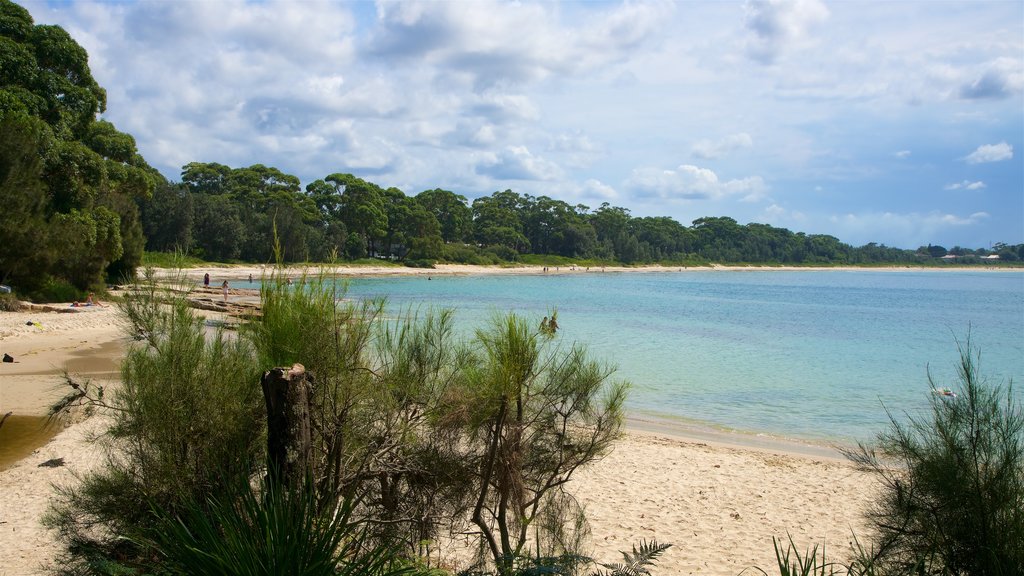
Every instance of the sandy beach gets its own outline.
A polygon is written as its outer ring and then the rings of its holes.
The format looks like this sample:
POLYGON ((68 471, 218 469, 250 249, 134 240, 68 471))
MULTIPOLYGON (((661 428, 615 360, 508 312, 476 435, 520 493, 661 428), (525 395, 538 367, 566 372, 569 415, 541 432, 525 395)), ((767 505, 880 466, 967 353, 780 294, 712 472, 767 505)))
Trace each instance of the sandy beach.
MULTIPOLYGON (((686 431, 662 427, 652 430, 633 425, 611 454, 577 476, 570 488, 584 506, 591 523, 594 555, 607 562, 621 559, 618 553, 642 539, 673 543, 653 573, 733 575, 753 566, 773 568, 775 561, 772 539, 792 537, 800 548, 824 544, 831 555, 844 556, 854 532, 866 541, 862 512, 879 490, 875 480, 825 449, 812 451, 742 445, 742 439, 686 437, 686 431)), ((0 314, 0 353, 10 353, 18 362, 0 364, 0 417, 8 412, 31 416, 44 416, 48 405, 63 395, 60 375, 63 370, 99 381, 116 379, 116 366, 126 347, 115 306, 90 308, 74 313, 32 311, 0 314)), ((0 576, 41 574, 57 550, 54 538, 39 523, 56 483, 73 482, 75 473, 83 473, 102 463, 102 455, 88 440, 104 423, 100 416, 62 428, 52 439, 0 471, 0 576), (62 457, 62 466, 41 468, 42 463, 62 457)), ((334 268, 333 274, 397 274, 544 273, 540 268, 530 269, 445 266, 434 270, 389 268, 334 268)), ((198 283, 208 271, 212 282, 259 278, 264 270, 258 267, 188 269, 188 277, 198 283)), ((301 268, 285 272, 299 276, 301 268)), ((250 297, 232 293, 230 299, 250 297)))

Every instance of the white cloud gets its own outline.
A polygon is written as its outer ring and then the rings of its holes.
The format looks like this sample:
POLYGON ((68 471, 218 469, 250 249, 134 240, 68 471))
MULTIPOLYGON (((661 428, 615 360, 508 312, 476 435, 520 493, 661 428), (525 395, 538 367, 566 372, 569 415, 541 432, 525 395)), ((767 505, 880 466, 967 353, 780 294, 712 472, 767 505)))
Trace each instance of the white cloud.
POLYGON ((984 69, 968 81, 961 85, 959 92, 960 97, 966 99, 1004 99, 1021 93, 1024 89, 1024 64, 1021 60, 1007 57, 1002 57, 986 64, 984 69))
POLYGON ((964 181, 947 185, 943 188, 946 190, 978 190, 987 187, 983 181, 977 181, 973 182, 966 180, 964 181))
POLYGON ((964 158, 970 164, 975 164, 997 162, 1012 159, 1013 155, 1013 147, 1004 141, 997 144, 988 144, 980 146, 973 152, 964 158))
POLYGON ((604 201, 610 201, 618 199, 619 195, 613 187, 595 179, 588 179, 582 185, 580 193, 582 197, 595 198, 604 201))
POLYGON ((900 159, 904 159, 910 157, 911 155, 911 151, 909 150, 901 150, 894 153, 894 156, 900 159))
POLYGON ((806 215, 802 212, 794 210, 788 210, 774 203, 765 208, 761 213, 760 220, 766 223, 778 226, 791 228, 795 225, 801 226, 805 223, 807 219, 806 215))
POLYGON ((761 177, 755 176, 722 182, 714 171, 692 165, 682 165, 674 170, 668 170, 652 168, 638 168, 633 170, 630 178, 624 185, 642 197, 654 197, 666 200, 711 200, 729 197, 738 197, 744 201, 754 201, 762 198, 767 188, 761 177))
POLYGON ((670 3, 656 2, 620 5, 606 10, 587 10, 583 19, 562 22, 561 10, 546 4, 501 2, 496 0, 482 0, 473 2, 378 2, 379 26, 370 39, 370 52, 390 62, 405 61, 417 66, 431 62, 451 82, 466 82, 476 91, 526 85, 549 78, 570 76, 624 60, 641 45, 657 35, 652 33, 667 22, 663 16, 673 9, 670 3))
POLYGON ((695 143, 692 148, 692 155, 701 159, 716 159, 729 154, 740 149, 753 147, 753 141, 750 135, 746 133, 737 133, 725 137, 717 141, 701 140, 695 143))
POLYGON ((746 14, 746 27, 754 34, 747 44, 747 53, 749 57, 763 64, 773 64, 781 54, 794 46, 805 44, 808 40, 812 28, 828 18, 829 10, 820 0, 748 0, 745 6, 746 14))
POLYGON ((987 212, 977 212, 964 216, 934 211, 925 213, 863 212, 829 216, 823 224, 831 234, 855 245, 860 245, 872 242, 908 248, 938 242, 941 238, 948 237, 950 230, 978 226, 990 218, 987 212))
POLYGON ((476 165, 475 169, 478 174, 489 176, 498 180, 552 180, 561 175, 561 171, 556 164, 535 156, 524 146, 510 146, 496 153, 489 153, 476 165))

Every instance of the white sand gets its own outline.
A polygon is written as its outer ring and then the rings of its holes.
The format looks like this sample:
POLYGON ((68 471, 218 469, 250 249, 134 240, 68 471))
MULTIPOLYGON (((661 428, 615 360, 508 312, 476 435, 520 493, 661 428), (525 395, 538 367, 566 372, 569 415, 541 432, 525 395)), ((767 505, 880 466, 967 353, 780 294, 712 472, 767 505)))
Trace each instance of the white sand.
MULTIPOLYGON (((842 555, 847 550, 852 530, 865 539, 861 513, 878 491, 877 482, 842 460, 734 446, 649 432, 631 431, 607 458, 580 473, 570 487, 584 505, 591 522, 595 556, 606 561, 620 560, 618 553, 643 538, 672 543, 654 574, 707 574, 734 575, 756 564, 766 569, 774 566, 773 536, 784 539, 790 534, 801 548, 824 543, 827 550, 842 555)), ((108 350, 113 342, 124 344, 114 307, 89 309, 73 314, 30 312, 0 313, 0 351, 13 355, 20 362, 0 365, 0 413, 44 414, 47 405, 62 395, 59 374, 66 363, 91 351, 108 350), (25 324, 36 320, 42 327, 25 324)), ((55 482, 68 482, 103 461, 97 448, 89 443, 90 434, 105 425, 99 417, 70 426, 39 450, 0 474, 0 576, 43 574, 41 567, 55 556, 56 542, 40 523, 55 482), (37 465, 52 458, 65 458, 65 467, 42 468, 37 465)), ((211 278, 246 278, 251 270, 258 277, 259 268, 210 269, 211 278)), ((442 273, 480 273, 478 267, 444 267, 442 273)), ((352 273, 394 274, 397 269, 383 268, 370 272, 361 267, 352 273)), ((400 273, 437 274, 438 270, 400 269, 400 273)), ((189 277, 200 283, 204 270, 189 270, 189 277)), ((508 269, 488 268, 495 274, 508 269)))

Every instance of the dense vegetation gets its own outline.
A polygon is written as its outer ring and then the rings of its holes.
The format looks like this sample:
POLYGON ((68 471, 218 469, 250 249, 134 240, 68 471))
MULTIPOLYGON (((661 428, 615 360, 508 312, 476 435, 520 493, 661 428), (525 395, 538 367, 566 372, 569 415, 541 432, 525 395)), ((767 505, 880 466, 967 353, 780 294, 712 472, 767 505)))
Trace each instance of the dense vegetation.
POLYGON ((137 201, 150 196, 158 176, 137 153, 134 139, 96 116, 106 109, 106 93, 91 76, 85 51, 59 26, 34 25, 27 10, 7 0, 0 0, 0 196, 3 206, 0 217, 0 282, 10 282, 26 292, 39 289, 56 277, 81 290, 109 278, 131 273, 140 264, 144 245, 137 201))
POLYGON ((579 540, 569 528, 581 512, 566 487, 576 471, 606 453, 620 432, 626 384, 612 379, 612 370, 590 359, 581 347, 562 342, 555 333, 514 315, 499 316, 467 342, 455 339, 449 311, 385 319, 380 302, 341 303, 334 282, 315 279, 290 286, 278 275, 262 290, 262 319, 246 325, 236 338, 204 334, 203 319, 194 315, 185 298, 189 283, 164 288, 148 278, 127 296, 122 305, 138 341, 123 361, 121 388, 113 399, 85 383, 73 383, 71 395, 56 408, 58 412, 79 403, 110 410, 114 422, 105 437, 111 450, 106 466, 83 478, 81 485, 64 489, 50 517, 69 553, 59 560, 62 574, 151 573, 174 567, 165 555, 198 563, 181 544, 180 519, 187 522, 188 538, 233 534, 222 542, 226 555, 254 545, 283 565, 281 574, 291 574, 288 562, 307 557, 306 544, 334 559, 332 544, 349 540, 318 537, 356 525, 367 547, 346 551, 356 555, 386 547, 393 557, 427 563, 440 537, 469 532, 480 536, 482 564, 502 575, 513 574, 530 554, 579 558, 579 540), (260 394, 261 373, 279 366, 298 368, 309 387, 309 453, 287 472, 274 465, 268 426, 269 401, 260 394), (279 545, 249 533, 256 524, 268 533, 282 529, 279 545), (313 541, 297 544, 287 527, 303 526, 313 541), (271 484, 253 494, 253 480, 261 477, 271 484))
POLYGON ((992 251, 929 246, 909 251, 871 243, 855 248, 827 235, 809 235, 758 223, 742 225, 730 217, 700 218, 687 227, 668 217, 632 217, 628 209, 604 204, 594 210, 545 196, 537 197, 508 190, 473 199, 442 189, 427 190, 410 197, 397 188, 384 188, 350 174, 333 174, 301 188, 298 178, 261 165, 237 169, 218 164, 191 163, 183 168, 181 185, 161 184, 141 206, 148 251, 180 251, 215 261, 268 261, 275 225, 288 261, 326 261, 335 256, 346 259, 373 257, 399 261, 445 261, 465 263, 492 263, 521 260, 526 254, 619 263, 698 262, 809 264, 937 263, 946 254, 957 256, 957 263, 978 263, 981 256, 998 253, 1000 260, 1017 260, 1024 256, 1024 246, 997 245, 992 251))
MULTIPOLYGON (((215 163, 193 162, 183 167, 180 183, 171 182, 150 167, 138 153, 134 139, 96 116, 106 109, 106 93, 91 76, 86 51, 59 26, 35 25, 28 11, 9 0, 0 0, 0 189, 4 209, 0 215, 0 283, 13 284, 21 293, 68 300, 78 291, 133 275, 144 251, 177 251, 211 261, 268 262, 275 230, 289 262, 376 257, 425 266, 437 260, 479 264, 519 260, 528 255, 612 263, 697 262, 813 264, 934 263, 948 251, 936 245, 909 251, 872 243, 854 248, 829 235, 810 235, 756 223, 742 225, 728 217, 700 218, 687 227, 668 217, 633 217, 628 209, 604 204, 596 208, 506 190, 473 199, 442 189, 425 190, 411 197, 398 188, 385 188, 350 174, 334 173, 303 186, 297 177, 263 165, 234 168, 215 163)), ((979 262, 978 257, 997 253, 1001 260, 1024 260, 1024 245, 997 245, 991 250, 949 249, 959 263, 979 262)))

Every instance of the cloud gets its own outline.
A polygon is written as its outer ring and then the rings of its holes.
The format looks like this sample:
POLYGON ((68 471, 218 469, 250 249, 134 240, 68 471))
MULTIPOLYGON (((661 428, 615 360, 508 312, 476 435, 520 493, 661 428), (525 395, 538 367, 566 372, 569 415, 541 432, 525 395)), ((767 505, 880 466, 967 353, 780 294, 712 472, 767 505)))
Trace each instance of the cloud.
POLYGON ((870 242, 874 242, 907 248, 938 242, 940 238, 949 237, 949 230, 968 228, 979 225, 989 219, 990 215, 985 212, 976 212, 966 216, 933 211, 925 213, 865 212, 829 216, 822 225, 831 234, 855 245, 860 245, 870 242))
POLYGON ((806 42, 812 28, 828 18, 829 10, 820 0, 750 0, 745 4, 746 16, 746 26, 753 34, 747 44, 747 55, 752 59, 762 64, 773 64, 781 54, 794 46, 800 45, 806 42))
POLYGON ((962 182, 950 184, 944 187, 945 190, 978 190, 986 187, 985 183, 981 181, 971 182, 967 180, 962 181, 962 182))
POLYGON ((794 210, 788 210, 774 203, 765 208, 762 212, 759 219, 764 222, 770 224, 785 227, 791 226, 794 224, 804 225, 807 219, 806 215, 802 212, 794 210))
POLYGON ((673 8, 671 4, 658 2, 619 5, 609 9, 586 9, 582 18, 565 18, 566 24, 562 23, 562 11, 553 5, 540 3, 513 3, 494 0, 480 0, 473 2, 380 2, 377 8, 378 26, 368 41, 368 54, 390 63, 402 62, 417 66, 427 63, 434 66, 444 82, 467 83, 476 91, 527 85, 552 77, 565 77, 627 60, 638 48, 656 36, 653 32, 666 24, 664 15, 673 8))
POLYGON ((750 148, 753 144, 752 138, 746 133, 740 133, 727 136, 717 141, 713 142, 709 140, 702 140, 695 143, 692 148, 692 153, 694 157, 702 159, 716 159, 729 154, 737 150, 745 148, 750 148))
POLYGON ((528 97, 522 95, 499 93, 491 91, 480 96, 469 107, 468 112, 487 118, 490 122, 498 124, 524 120, 536 120, 539 115, 537 108, 528 97))
POLYGON ((1003 57, 990 62, 982 72, 971 80, 960 87, 959 96, 964 99, 1004 99, 1021 93, 1024 88, 1024 67, 1020 60, 1003 57))
POLYGON ((910 157, 911 155, 911 151, 909 150, 901 150, 894 153, 894 156, 900 159, 904 159, 910 157))
POLYGON ((761 177, 755 176, 721 182, 716 173, 712 170, 691 165, 682 165, 674 170, 668 170, 652 168, 635 168, 625 186, 641 197, 653 197, 665 200, 711 200, 737 196, 744 201, 754 201, 762 198, 767 188, 761 177))
POLYGON ((488 153, 475 167, 476 173, 500 180, 552 180, 560 176, 561 171, 556 164, 535 156, 524 146, 510 146, 496 153, 488 153))
POLYGON ((997 162, 1012 159, 1013 155, 1013 147, 1004 141, 997 144, 980 146, 973 152, 964 158, 970 164, 975 164, 997 162))

